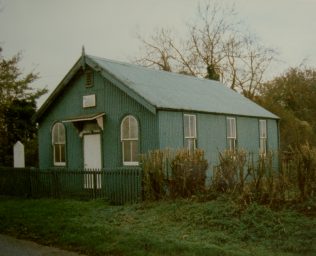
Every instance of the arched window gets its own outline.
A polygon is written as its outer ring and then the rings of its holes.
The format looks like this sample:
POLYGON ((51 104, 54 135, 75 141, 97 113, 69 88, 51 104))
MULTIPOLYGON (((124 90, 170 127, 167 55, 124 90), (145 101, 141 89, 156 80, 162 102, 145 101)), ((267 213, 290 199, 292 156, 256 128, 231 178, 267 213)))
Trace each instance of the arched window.
POLYGON ((128 115, 122 120, 121 127, 121 138, 122 146, 123 164, 126 165, 138 165, 138 153, 139 149, 138 142, 138 123, 135 117, 128 115))
POLYGON ((59 122, 57 123, 55 123, 52 129, 52 137, 53 155, 54 165, 57 166, 64 166, 66 165, 65 150, 65 143, 66 139, 65 128, 63 124, 59 122))

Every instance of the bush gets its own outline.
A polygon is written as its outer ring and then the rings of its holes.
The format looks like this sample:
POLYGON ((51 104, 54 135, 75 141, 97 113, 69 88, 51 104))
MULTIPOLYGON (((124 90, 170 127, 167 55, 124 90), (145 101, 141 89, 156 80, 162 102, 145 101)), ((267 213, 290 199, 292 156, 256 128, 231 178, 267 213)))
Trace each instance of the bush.
POLYGON ((316 186, 316 148, 311 148, 308 143, 299 146, 294 149, 290 151, 292 156, 290 160, 290 163, 287 168, 291 168, 291 172, 290 180, 294 186, 295 182, 299 192, 300 199, 303 200, 315 196, 316 186))
POLYGON ((264 155, 255 155, 247 152, 241 149, 238 149, 234 151, 225 151, 219 154, 219 165, 215 168, 213 177, 212 188, 213 191, 223 193, 227 193, 238 199, 245 203, 256 202, 267 204, 270 204, 280 200, 280 196, 284 188, 285 188, 284 175, 280 175, 278 171, 273 168, 274 154, 270 152, 264 155))
POLYGON ((248 154, 243 150, 229 151, 225 151, 219 154, 219 165, 214 168, 211 190, 214 193, 224 193, 229 194, 245 203, 255 202, 277 206, 278 204, 290 201, 305 201, 315 197, 316 183, 316 149, 310 147, 307 143, 280 155, 270 152, 265 155, 260 155, 248 154), (273 168, 273 163, 276 157, 281 160, 278 169, 273 168))
POLYGON ((157 200, 168 197, 172 198, 176 198, 180 197, 185 198, 195 195, 201 195, 205 198, 213 198, 223 194, 227 194, 232 198, 243 204, 248 204, 252 202, 277 206, 290 202, 304 201, 305 202, 311 199, 315 199, 316 183, 316 148, 312 148, 307 144, 300 146, 285 153, 279 154, 269 152, 265 155, 256 155, 241 149, 234 151, 224 151, 219 154, 219 165, 214 167, 212 182, 209 189, 205 189, 206 171, 209 166, 202 150, 195 150, 193 153, 186 150, 173 151, 169 150, 159 150, 150 152, 142 157, 142 162, 144 174, 143 181, 144 200, 157 200), (274 168, 273 163, 277 162, 275 158, 279 159, 278 169, 274 168))
POLYGON ((171 164, 172 174, 171 179, 169 185, 170 193, 173 198, 178 197, 189 197, 193 195, 202 194, 205 192, 205 188, 206 172, 208 165, 207 160, 205 159, 203 150, 197 149, 192 152, 185 150, 181 150, 177 152, 171 164))
POLYGON ((234 193, 236 190, 241 191, 243 190, 244 184, 248 174, 245 174, 245 166, 247 158, 247 154, 244 150, 240 150, 232 151, 226 150, 219 154, 219 164, 214 170, 212 184, 213 189, 218 192, 223 192, 234 193))
POLYGON ((161 199, 166 196, 165 181, 166 181, 170 151, 166 150, 165 151, 159 150, 155 150, 157 151, 152 151, 148 153, 141 156, 141 162, 143 170, 143 198, 146 200, 157 200, 161 199))
POLYGON ((204 152, 198 149, 192 152, 185 149, 176 151, 166 150, 160 150, 152 151, 144 155, 142 155, 141 160, 144 174, 143 179, 143 198, 147 200, 158 200, 169 196, 170 198, 183 197, 188 197, 199 194, 204 192, 205 188, 206 170, 208 166, 207 162, 204 156, 204 152))

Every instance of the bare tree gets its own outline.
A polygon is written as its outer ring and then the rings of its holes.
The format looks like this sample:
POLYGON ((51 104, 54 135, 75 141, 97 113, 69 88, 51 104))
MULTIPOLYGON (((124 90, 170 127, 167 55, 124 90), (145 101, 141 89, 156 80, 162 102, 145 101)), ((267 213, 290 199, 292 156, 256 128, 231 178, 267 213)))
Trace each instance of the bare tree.
POLYGON ((265 71, 274 57, 275 52, 271 49, 263 46, 257 38, 251 35, 243 33, 240 27, 241 22, 237 20, 235 8, 233 5, 228 7, 224 6, 221 2, 214 0, 198 5, 197 12, 197 19, 195 23, 187 25, 188 33, 187 37, 181 40, 170 30, 164 28, 157 30, 151 38, 146 39, 139 35, 137 35, 143 46, 141 56, 135 62, 145 66, 152 66, 166 71, 175 72, 222 81, 224 83, 231 88, 242 93, 249 98, 253 98, 262 82, 265 71))
POLYGON ((157 67, 161 70, 172 72, 170 60, 174 59, 170 45, 171 38, 172 38, 169 31, 164 29, 155 32, 155 34, 151 36, 149 40, 145 40, 138 34, 138 38, 143 44, 142 48, 144 52, 144 57, 139 58, 135 61, 145 66, 150 67, 152 66, 157 67))
POLYGON ((231 88, 239 91, 249 98, 253 98, 258 92, 263 82, 263 76, 270 64, 273 60, 276 53, 273 49, 265 47, 260 44, 259 40, 250 35, 240 35, 240 39, 237 37, 231 38, 226 45, 225 50, 225 61, 223 66, 225 71, 224 82, 230 85, 231 88))

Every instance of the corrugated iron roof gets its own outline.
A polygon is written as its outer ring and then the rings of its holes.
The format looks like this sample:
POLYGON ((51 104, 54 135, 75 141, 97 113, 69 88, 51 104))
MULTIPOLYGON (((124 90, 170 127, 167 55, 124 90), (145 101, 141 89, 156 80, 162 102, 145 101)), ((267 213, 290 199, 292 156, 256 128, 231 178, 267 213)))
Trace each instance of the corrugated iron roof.
POLYGON ((93 68, 100 68, 107 72, 152 105, 157 109, 168 109, 214 113, 222 114, 260 117, 277 119, 278 117, 255 103, 219 82, 212 80, 198 78, 190 76, 146 68, 139 66, 106 59, 88 55, 85 56, 97 65, 93 68))

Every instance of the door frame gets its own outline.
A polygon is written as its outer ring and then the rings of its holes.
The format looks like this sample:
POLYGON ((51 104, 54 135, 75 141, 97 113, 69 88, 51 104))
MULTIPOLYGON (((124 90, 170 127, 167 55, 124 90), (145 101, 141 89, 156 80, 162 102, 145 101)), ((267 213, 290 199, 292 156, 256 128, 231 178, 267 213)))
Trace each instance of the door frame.
MULTIPOLYGON (((83 161, 83 169, 85 172, 92 171, 101 171, 103 166, 103 157, 102 151, 103 153, 102 140, 102 134, 100 133, 85 133, 83 136, 82 141, 82 145, 83 151, 82 149, 83 161), (94 136, 98 134, 99 140, 100 164, 100 168, 93 168, 89 169, 89 168, 90 167, 86 168, 86 163, 85 158, 86 160, 85 154, 86 156, 85 141, 85 136, 94 136)), ((93 174, 84 174, 84 188, 87 189, 96 189, 94 188, 101 189, 102 187, 102 176, 101 174, 97 174, 95 178, 95 174, 91 173, 93 174), (96 185, 95 187, 95 183, 96 181, 96 185)))

